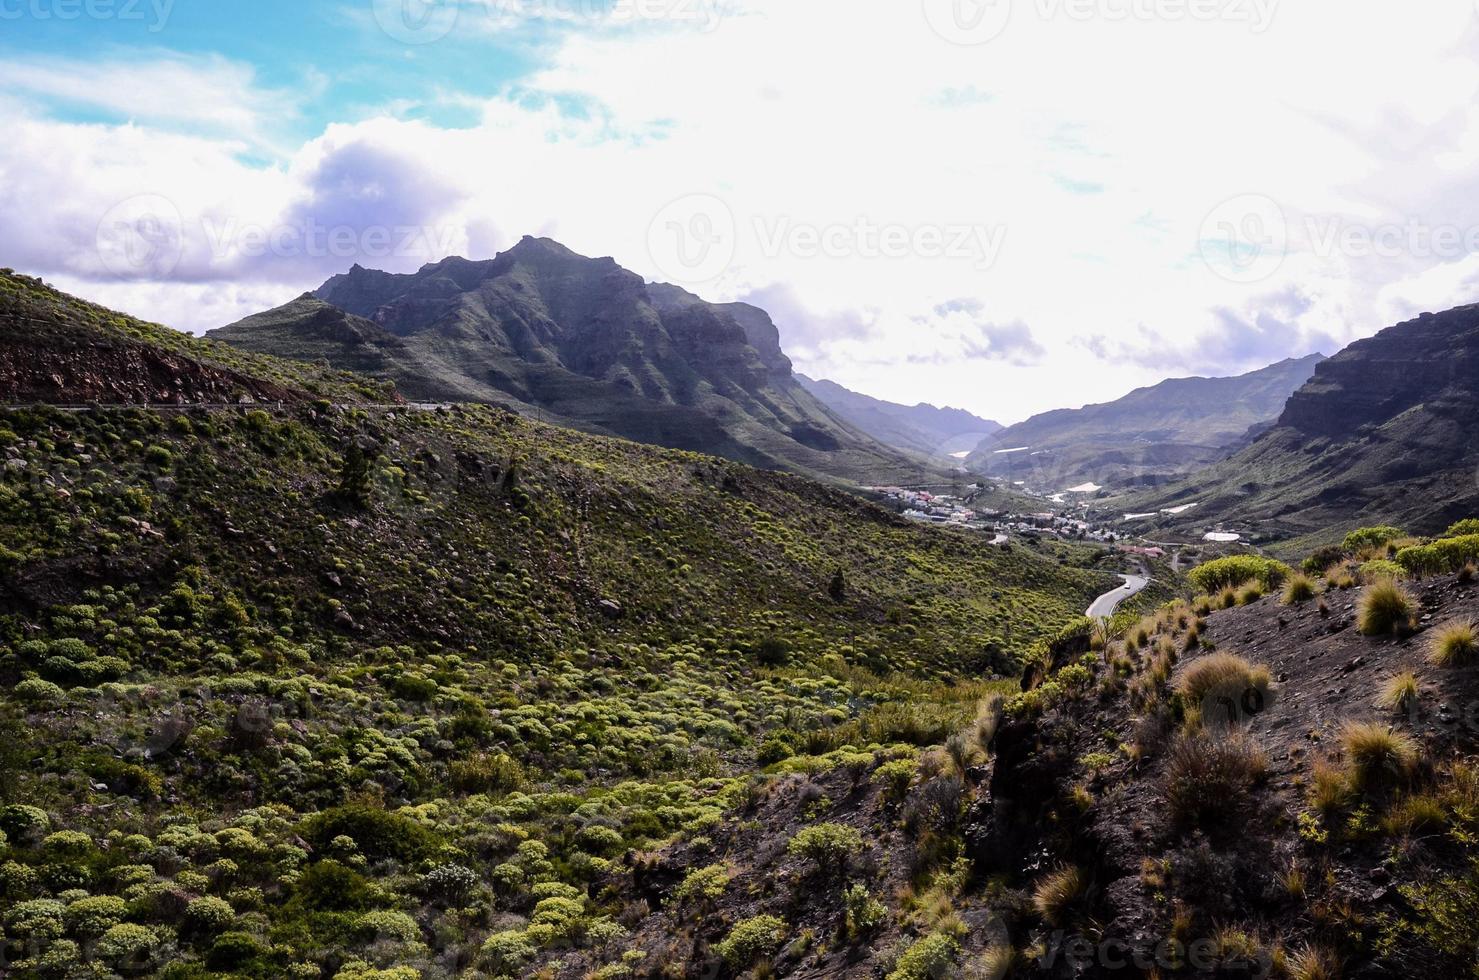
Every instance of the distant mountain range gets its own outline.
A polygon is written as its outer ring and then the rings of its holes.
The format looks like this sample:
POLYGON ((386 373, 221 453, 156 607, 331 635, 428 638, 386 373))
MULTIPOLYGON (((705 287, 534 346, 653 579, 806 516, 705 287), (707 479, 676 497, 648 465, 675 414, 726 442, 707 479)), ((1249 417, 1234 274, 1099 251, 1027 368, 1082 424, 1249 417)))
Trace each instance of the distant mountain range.
POLYGON ((1049 412, 997 432, 979 445, 968 461, 972 469, 986 474, 1023 480, 1040 489, 1063 490, 1086 484, 1109 486, 1159 482, 1224 458, 1231 450, 1277 418, 1291 394, 1309 379, 1325 356, 1318 353, 1298 360, 1291 359, 1238 377, 1174 379, 1137 390, 1114 402, 1049 412))
POLYGON ((484 262, 452 257, 403 276, 355 266, 309 295, 210 333, 209 337, 249 350, 329 365, 394 381, 403 396, 416 401, 480 402, 496 404, 588 431, 727 457, 750 465, 853 480, 900 481, 938 478, 939 469, 879 441, 831 411, 798 382, 768 313, 747 304, 711 304, 675 286, 647 283, 609 258, 587 258, 549 239, 526 238, 510 250, 484 262))
POLYGON ((973 450, 983 440, 1002 429, 1001 423, 984 419, 964 410, 923 404, 911 406, 885 401, 852 391, 834 382, 796 375, 798 382, 843 419, 889 446, 935 457, 950 457, 973 450))
POLYGON ((1332 533, 1366 521, 1401 524, 1416 532, 1440 530, 1452 521, 1479 512, 1479 304, 1407 321, 1356 343, 1319 365, 1312 379, 1293 394, 1274 426, 1235 455, 1132 507, 1144 511, 1196 502, 1184 520, 1229 522, 1255 536, 1288 538, 1317 532, 1332 533))

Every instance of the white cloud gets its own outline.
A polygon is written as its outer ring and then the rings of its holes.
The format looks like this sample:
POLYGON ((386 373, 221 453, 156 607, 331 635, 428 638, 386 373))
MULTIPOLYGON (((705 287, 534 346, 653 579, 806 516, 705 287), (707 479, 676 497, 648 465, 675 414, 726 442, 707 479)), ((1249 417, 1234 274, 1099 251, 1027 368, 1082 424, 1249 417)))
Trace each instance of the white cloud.
POLYGON ((165 193, 181 212, 182 258, 172 277, 194 283, 184 304, 176 286, 116 282, 102 290, 184 327, 205 328, 310 287, 353 261, 404 270, 456 250, 483 257, 527 234, 550 235, 585 253, 608 255, 651 278, 671 277, 647 250, 653 217, 688 193, 720 199, 733 222, 732 262, 697 291, 717 300, 751 298, 772 308, 797 367, 889 399, 954 403, 1009 422, 1057 406, 1109 399, 1171 373, 1233 372, 1364 336, 1415 309, 1472 300, 1476 266, 1469 252, 1367 257, 1320 246, 1329 222, 1369 229, 1397 225, 1479 227, 1479 120, 1472 6, 1458 3, 1394 9, 1379 0, 1303 0, 1275 5, 1265 32, 1236 21, 1168 22, 1052 14, 1055 0, 1017 0, 1004 34, 982 47, 952 46, 933 32, 918 3, 862 5, 846 0, 740 0, 715 28, 567 32, 544 68, 480 107, 480 124, 460 130, 386 118, 336 126, 268 168, 241 162, 243 147, 200 122, 197 137, 168 136, 159 127, 195 124, 209 105, 236 105, 242 133, 268 132, 274 103, 239 66, 170 62, 162 69, 204 79, 201 98, 173 109, 137 76, 119 82, 114 65, 31 64, 1 76, 69 100, 115 80, 108 104, 153 126, 68 126, 0 106, 15 135, 0 150, 0 215, 24 226, 11 242, 16 264, 86 283, 107 281, 107 266, 88 250, 101 216, 130 194, 165 193), (1243 284, 1218 277, 1201 258, 1204 219, 1222 202, 1248 193, 1275 200, 1287 218, 1290 253, 1267 279, 1243 284), (351 231, 349 253, 289 246, 259 254, 202 230, 202 220, 302 233, 309 222, 351 231), (371 249, 365 235, 380 226, 426 229, 417 248, 371 249), (924 248, 955 229, 980 229, 994 247, 924 248), (902 254, 861 242, 862 226, 909 240, 902 254), (816 237, 773 240, 779 226, 816 237))
POLYGON ((252 67, 216 56, 188 56, 164 50, 147 50, 123 56, 81 59, 53 57, 8 57, 0 63, 0 86, 34 104, 104 112, 137 123, 187 129, 195 135, 229 136, 232 140, 267 146, 275 145, 269 134, 270 126, 296 114, 300 100, 313 93, 265 90, 257 84, 252 67))

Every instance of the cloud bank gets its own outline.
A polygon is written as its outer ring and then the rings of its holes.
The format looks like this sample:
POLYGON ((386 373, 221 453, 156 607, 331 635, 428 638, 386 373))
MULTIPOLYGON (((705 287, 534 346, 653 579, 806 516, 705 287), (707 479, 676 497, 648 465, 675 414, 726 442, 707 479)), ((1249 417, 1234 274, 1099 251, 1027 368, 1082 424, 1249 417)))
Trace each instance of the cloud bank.
MULTIPOLYGON (((310 140, 292 136, 307 107, 334 115, 340 97, 331 81, 291 92, 265 85, 240 56, 172 53, 169 29, 151 38, 152 47, 102 58, 12 57, 1 68, 0 212, 5 264, 50 277, 66 288, 186 329, 203 330, 288 299, 355 263, 405 272, 454 252, 483 258, 529 234, 553 236, 585 254, 609 255, 653 280, 676 280, 713 300, 745 300, 770 309, 799 368, 888 399, 953 403, 1009 422, 1048 408, 1106 400, 1171 374, 1234 374, 1288 356, 1335 349, 1413 313, 1475 300, 1479 262, 1462 233, 1479 225, 1479 122, 1475 11, 1468 3, 1394 11, 1379 0, 1317 0, 1265 5, 1261 20, 1118 16, 1115 7, 1018 0, 993 38, 954 36, 915 2, 862 7, 842 0, 733 0, 692 21, 631 7, 624 22, 571 9, 512 11, 543 26, 527 71, 489 91, 444 89, 378 106, 351 105, 310 140), (1434 245, 1435 229, 1458 232, 1458 247, 1434 245), (449 106, 464 116, 459 125, 432 121, 449 106)), ((444 38, 391 49, 421 60, 477 48, 518 25, 464 14, 444 38)))

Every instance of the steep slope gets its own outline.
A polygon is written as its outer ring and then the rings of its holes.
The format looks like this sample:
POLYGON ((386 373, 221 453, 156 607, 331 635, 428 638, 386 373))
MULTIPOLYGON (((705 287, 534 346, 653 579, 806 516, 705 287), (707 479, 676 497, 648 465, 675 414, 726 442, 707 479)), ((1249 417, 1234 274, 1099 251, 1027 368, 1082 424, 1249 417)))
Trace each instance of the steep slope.
POLYGON ((926 467, 844 423, 798 385, 780 348, 778 331, 763 311, 741 304, 713 305, 674 287, 648 284, 610 260, 581 257, 555 242, 530 238, 488 262, 450 258, 407 276, 356 268, 319 288, 315 299, 377 326, 400 344, 348 336, 342 329, 326 344, 320 319, 333 315, 305 299, 210 334, 244 348, 300 359, 326 357, 329 363, 393 379, 410 398, 427 401, 477 401, 510 407, 596 432, 676 448, 715 454, 761 467, 869 481, 918 481, 929 476, 926 467))
POLYGON ((344 401, 399 402, 392 387, 300 364, 276 361, 137 320, 61 293, 38 280, 0 268, 0 401, 11 403, 44 402, 163 404, 231 404, 257 402, 301 402, 326 397, 344 401))
MULTIPOLYGON (((16 977, 100 973, 276 977, 529 976, 577 955, 617 968, 642 950, 630 937, 658 907, 622 901, 606 884, 675 839, 692 849, 743 801, 756 771, 782 763, 798 771, 908 757, 972 720, 982 695, 1015 684, 980 679, 1008 673, 1112 582, 1092 549, 1049 543, 992 549, 979 536, 914 525, 833 487, 740 464, 547 426, 483 404, 430 410, 316 400, 280 406, 196 409, 0 407, 0 952, 16 977)), ((248 383, 311 370, 262 355, 238 355, 248 383)), ((162 363, 172 350, 215 348, 153 328, 140 344, 162 363)), ((904 940, 913 926, 896 895, 869 928, 904 940)), ((107 337, 110 326, 65 321, 77 337, 107 337)), ((653 956, 643 972, 673 966, 653 956)))
POLYGON ((1263 538, 1284 538, 1320 532, 1334 535, 1378 517, 1416 532, 1436 531, 1479 508, 1479 489, 1474 476, 1479 457, 1474 428, 1479 419, 1479 306, 1468 306, 1402 323, 1356 343, 1318 367, 1312 380, 1292 396, 1276 426, 1232 457, 1151 498, 1133 502, 1132 510, 1146 510, 1195 501, 1198 505, 1186 519, 1222 521, 1263 538))
POLYGON ((1003 428, 999 423, 983 419, 963 410, 921 404, 910 406, 880 400, 850 390, 833 382, 797 375, 798 382, 840 417, 887 445, 933 457, 950 457, 970 450, 1003 428))
POLYGON ((1040 489, 1059 490, 1085 483, 1108 485, 1161 478, 1214 461, 1252 428, 1277 419, 1291 393, 1307 381, 1324 357, 1318 354, 1301 359, 1285 361, 1239 377, 1175 379, 1135 391, 1114 402, 1046 413, 999 432, 977 449, 968 462, 980 472, 1026 479, 1040 489), (1025 453, 1001 452, 1022 449, 1025 453))

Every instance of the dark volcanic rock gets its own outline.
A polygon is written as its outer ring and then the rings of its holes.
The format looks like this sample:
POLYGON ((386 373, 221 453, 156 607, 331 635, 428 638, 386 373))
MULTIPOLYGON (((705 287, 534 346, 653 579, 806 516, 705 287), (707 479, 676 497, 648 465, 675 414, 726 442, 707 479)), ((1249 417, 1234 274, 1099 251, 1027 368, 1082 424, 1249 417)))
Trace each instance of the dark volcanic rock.
POLYGON ((1416 533, 1440 531, 1450 523, 1479 512, 1479 446, 1472 435, 1479 420, 1479 306, 1467 306, 1401 323, 1354 344, 1318 367, 1313 379, 1292 395, 1276 425, 1233 456, 1153 496, 1126 501, 1125 510, 1146 512, 1180 504, 1198 504, 1178 522, 1204 526, 1217 522, 1270 539, 1316 533, 1338 535, 1359 524, 1394 523, 1416 533))
POLYGON ((1479 420, 1479 305, 1458 308, 1439 314, 1429 314, 1388 329, 1371 338, 1357 342, 1316 368, 1314 379, 1292 395, 1278 424, 1314 435, 1343 437, 1366 425, 1379 425, 1419 405, 1432 405, 1479 420))
POLYGON ((254 351, 314 361, 394 380, 399 390, 417 401, 488 402, 591 431, 721 456, 764 467, 882 482, 928 479, 929 470, 843 421, 799 384, 780 346, 779 331, 766 312, 744 304, 711 304, 675 286, 647 283, 609 258, 586 258, 548 239, 525 238, 513 248, 486 262, 451 257, 403 276, 356 267, 328 281, 312 295, 214 332, 211 337, 254 351))

